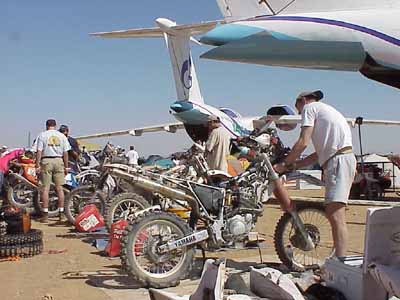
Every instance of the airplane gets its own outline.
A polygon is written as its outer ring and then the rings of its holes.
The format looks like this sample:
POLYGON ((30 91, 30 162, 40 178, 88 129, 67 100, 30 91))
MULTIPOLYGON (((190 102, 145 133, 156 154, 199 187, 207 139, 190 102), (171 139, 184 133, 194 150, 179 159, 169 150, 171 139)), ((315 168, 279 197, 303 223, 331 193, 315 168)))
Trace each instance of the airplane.
MULTIPOLYGON (((207 120, 210 115, 215 115, 219 117, 222 125, 230 134, 232 138, 247 135, 253 131, 255 122, 260 127, 260 116, 244 117, 230 108, 217 108, 205 103, 201 93, 190 49, 190 42, 198 42, 191 36, 207 32, 216 26, 216 21, 192 25, 178 25, 173 21, 163 18, 156 19, 157 27, 124 30, 119 31, 92 33, 93 36, 113 38, 146 38, 163 37, 169 51, 175 83, 177 96, 177 101, 170 106, 171 112, 178 122, 138 128, 80 136, 76 138, 81 140, 125 135, 140 136, 145 133, 156 132, 166 132, 173 133, 184 128, 193 141, 206 141, 208 136, 207 120)), ((286 105, 277 105, 270 108, 266 113, 275 115, 273 119, 278 128, 287 130, 292 129, 301 121, 301 116, 295 114, 294 110, 286 105)), ((373 120, 364 120, 362 124, 389 125, 400 125, 399 121, 373 120)), ((348 118, 348 123, 354 127, 356 123, 356 118, 348 118)))
MULTIPOLYGON (((230 134, 233 138, 248 134, 253 130, 253 120, 257 117, 244 117, 235 111, 229 108, 219 108, 206 104, 201 93, 190 49, 190 41, 196 42, 191 36, 193 33, 200 32, 205 29, 209 30, 209 25, 205 25, 203 29, 196 26, 196 31, 189 26, 175 31, 176 23, 167 19, 160 18, 156 20, 158 27, 147 29, 138 29, 130 32, 129 36, 122 35, 118 32, 108 33, 94 33, 93 36, 114 37, 160 37, 165 39, 166 45, 169 51, 176 88, 177 100, 170 107, 171 112, 178 122, 153 126, 96 134, 81 136, 76 139, 84 139, 117 136, 129 134, 133 136, 139 136, 145 133, 161 131, 173 133, 181 129, 185 129, 189 136, 195 141, 203 141, 207 140, 208 134, 207 120, 210 115, 214 115, 219 117, 222 125, 230 134)), ((291 114, 295 114, 289 107, 281 106, 283 110, 291 114)))
POLYGON ((400 88, 400 24, 398 16, 400 15, 400 1, 394 0, 325 0, 321 1, 309 0, 217 0, 221 12, 228 21, 221 25, 216 27, 200 38, 201 43, 217 47, 201 55, 202 58, 265 65, 312 69, 348 71, 358 71, 368 78, 396 88, 400 88))

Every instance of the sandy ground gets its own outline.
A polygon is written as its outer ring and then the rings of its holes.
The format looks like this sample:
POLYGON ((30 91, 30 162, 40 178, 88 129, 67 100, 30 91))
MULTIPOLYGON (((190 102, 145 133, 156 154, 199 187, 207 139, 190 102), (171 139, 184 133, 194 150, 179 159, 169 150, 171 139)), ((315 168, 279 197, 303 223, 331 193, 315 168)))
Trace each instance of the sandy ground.
MULTIPOLYGON (((120 272, 120 260, 104 257, 97 249, 81 238, 72 237, 68 234, 73 232, 73 228, 57 225, 55 221, 51 221, 47 226, 33 221, 33 228, 44 230, 44 254, 14 262, 0 262, 0 299, 11 300, 42 300, 44 295, 51 295, 53 300, 62 300, 83 299, 87 300, 130 299, 148 299, 147 290, 139 288, 137 284, 129 279, 126 275, 120 272), (49 250, 65 250, 65 253, 49 254, 49 250), (78 277, 74 273, 83 272, 78 277)), ((262 249, 263 259, 268 262, 278 262, 273 246, 272 238, 275 226, 282 213, 277 205, 267 205, 262 219, 258 222, 257 229, 267 237, 262 249)), ((366 211, 367 207, 350 206, 347 212, 350 235, 350 245, 349 254, 362 254, 366 211)), ((231 265, 239 267, 246 266, 246 261, 259 261, 258 250, 246 250, 244 251, 233 251, 218 253, 218 256, 223 256, 228 258, 231 265)), ((179 287, 172 289, 183 293, 190 293, 194 288, 196 281, 185 280, 179 287)), ((295 192, 296 195, 305 196, 304 192, 295 192)), ((310 193, 318 196, 319 192, 310 193)), ((209 254, 210 257, 216 254, 209 254)))

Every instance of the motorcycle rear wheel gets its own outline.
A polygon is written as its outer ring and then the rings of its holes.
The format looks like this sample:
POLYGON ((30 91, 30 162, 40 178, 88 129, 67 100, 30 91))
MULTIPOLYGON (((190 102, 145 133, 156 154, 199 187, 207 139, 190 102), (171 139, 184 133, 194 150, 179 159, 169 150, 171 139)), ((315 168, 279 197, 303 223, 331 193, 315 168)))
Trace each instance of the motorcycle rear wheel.
POLYGON ((192 230, 185 222, 174 214, 160 211, 149 212, 138 218, 125 229, 121 242, 121 261, 123 267, 127 273, 146 287, 161 288, 165 288, 178 285, 181 279, 187 278, 193 266, 195 251, 194 245, 192 245, 165 253, 159 253, 157 249, 160 246, 174 239, 178 239, 191 234, 192 230))
POLYGON ((301 271, 305 269, 322 265, 325 259, 334 253, 333 241, 332 237, 330 224, 326 216, 322 205, 313 203, 307 203, 305 204, 297 205, 297 211, 304 224, 306 230, 313 241, 315 248, 309 251, 305 250, 303 240, 300 233, 293 224, 292 217, 289 213, 285 213, 279 220, 275 229, 274 238, 274 244, 276 252, 282 263, 286 265, 290 269, 297 271, 301 271))
POLYGON ((34 187, 22 181, 14 185, 7 188, 7 199, 11 205, 12 205, 19 208, 28 208, 33 206, 34 198, 37 197, 37 188, 34 187))
MULTIPOLYGON (((57 193, 54 186, 51 186, 50 189, 49 194, 48 215, 49 218, 55 217, 59 215, 58 204, 58 198, 57 193)), ((43 207, 41 198, 40 193, 37 193, 35 198, 34 199, 34 206, 36 213, 41 214, 42 210, 43 207)), ((64 188, 64 198, 68 197, 69 192, 68 190, 64 188)))

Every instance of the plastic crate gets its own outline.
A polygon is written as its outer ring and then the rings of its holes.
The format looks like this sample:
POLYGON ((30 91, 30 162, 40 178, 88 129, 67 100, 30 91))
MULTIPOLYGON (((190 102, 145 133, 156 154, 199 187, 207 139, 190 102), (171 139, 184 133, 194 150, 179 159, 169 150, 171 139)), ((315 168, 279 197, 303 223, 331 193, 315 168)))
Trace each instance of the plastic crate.
POLYGON ((366 300, 363 297, 363 271, 362 267, 363 261, 363 256, 350 256, 345 258, 344 262, 339 261, 335 259, 327 259, 324 266, 323 273, 323 278, 327 286, 334 288, 338 290, 344 294, 347 300, 366 300))

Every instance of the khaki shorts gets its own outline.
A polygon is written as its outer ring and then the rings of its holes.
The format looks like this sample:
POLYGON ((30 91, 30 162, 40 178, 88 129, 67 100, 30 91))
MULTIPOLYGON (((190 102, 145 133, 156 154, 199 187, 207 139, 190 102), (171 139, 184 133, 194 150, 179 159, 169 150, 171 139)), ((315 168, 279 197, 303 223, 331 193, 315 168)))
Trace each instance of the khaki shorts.
POLYGON ((355 157, 353 153, 348 153, 346 154, 340 154, 335 156, 328 161, 324 170, 325 192, 325 204, 336 202, 347 204, 350 191, 355 176, 356 168, 356 161, 355 157))
POLYGON ((44 158, 41 162, 41 183, 43 187, 50 187, 52 181, 57 186, 61 186, 65 184, 64 164, 62 158, 44 158))

